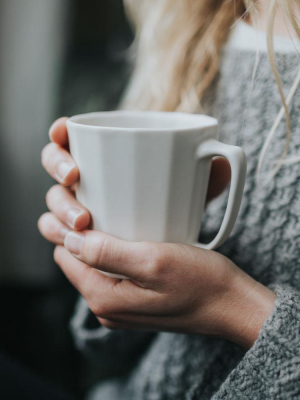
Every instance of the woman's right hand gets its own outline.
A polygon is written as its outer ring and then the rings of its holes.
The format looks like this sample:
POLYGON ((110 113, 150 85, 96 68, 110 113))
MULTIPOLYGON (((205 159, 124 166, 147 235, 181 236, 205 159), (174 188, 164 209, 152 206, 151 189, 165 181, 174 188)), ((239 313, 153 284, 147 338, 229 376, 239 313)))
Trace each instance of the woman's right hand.
POLYGON ((46 145, 42 151, 42 164, 51 177, 55 179, 59 184, 52 186, 46 196, 46 202, 50 211, 42 215, 38 222, 38 226, 41 233, 46 239, 56 244, 63 245, 66 234, 71 230, 82 230, 87 228, 90 222, 90 215, 87 209, 80 204, 75 198, 74 190, 72 190, 79 178, 79 172, 77 167, 68 150, 68 137, 66 125, 67 117, 63 117, 55 121, 52 125, 49 131, 50 143, 46 145))

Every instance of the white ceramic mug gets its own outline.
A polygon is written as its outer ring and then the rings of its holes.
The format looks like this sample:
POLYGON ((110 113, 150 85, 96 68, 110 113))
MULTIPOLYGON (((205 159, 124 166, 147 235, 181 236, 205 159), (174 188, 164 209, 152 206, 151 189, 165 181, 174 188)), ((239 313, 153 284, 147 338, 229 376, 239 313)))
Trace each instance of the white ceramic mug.
POLYGON ((90 211, 92 218, 92 228, 131 241, 146 241, 187 243, 207 249, 213 249, 221 245, 229 236, 237 218, 243 194, 246 174, 246 158, 244 152, 240 147, 223 144, 217 140, 218 132, 218 123, 216 119, 204 115, 167 112, 114 111, 79 115, 68 119, 67 124, 71 153, 80 171, 80 180, 76 190, 77 199, 90 211), (210 244, 197 243, 205 204, 212 160, 213 156, 222 156, 228 159, 231 166, 231 185, 226 212, 218 234, 210 244))

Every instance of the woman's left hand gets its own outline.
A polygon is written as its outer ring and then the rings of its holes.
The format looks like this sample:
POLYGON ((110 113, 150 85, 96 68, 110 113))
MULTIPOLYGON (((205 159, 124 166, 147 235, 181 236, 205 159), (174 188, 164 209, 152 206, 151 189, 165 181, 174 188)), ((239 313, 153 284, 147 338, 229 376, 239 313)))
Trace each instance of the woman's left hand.
POLYGON ((251 278, 226 258, 218 253, 205 250, 189 245, 142 242, 128 242, 100 232, 93 231, 73 232, 67 234, 64 247, 58 246, 55 251, 55 259, 65 274, 86 300, 91 310, 103 325, 112 329, 140 329, 202 334, 226 338, 249 348, 257 338, 260 328, 272 311, 275 297, 274 293, 251 278), (119 280, 102 275, 98 270, 127 276, 131 280, 119 280))

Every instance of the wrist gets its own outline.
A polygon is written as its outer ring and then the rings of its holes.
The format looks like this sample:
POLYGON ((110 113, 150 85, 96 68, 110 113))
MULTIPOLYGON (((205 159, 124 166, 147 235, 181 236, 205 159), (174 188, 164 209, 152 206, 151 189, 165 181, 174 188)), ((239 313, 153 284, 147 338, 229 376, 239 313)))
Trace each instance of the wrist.
POLYGON ((276 295, 270 289, 256 281, 239 269, 241 273, 237 274, 236 279, 233 280, 225 300, 222 312, 222 325, 223 337, 238 344, 247 349, 251 347, 257 339, 262 326, 273 311, 276 295))

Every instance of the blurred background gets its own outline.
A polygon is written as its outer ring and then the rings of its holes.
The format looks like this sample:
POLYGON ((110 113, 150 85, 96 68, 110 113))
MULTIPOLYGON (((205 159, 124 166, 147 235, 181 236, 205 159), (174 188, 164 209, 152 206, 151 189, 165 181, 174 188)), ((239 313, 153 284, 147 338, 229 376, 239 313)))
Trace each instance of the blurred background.
POLYGON ((133 36, 124 14, 122 0, 0 0, 0 251, 0 354, 5 354, 28 368, 46 381, 70 392, 79 399, 97 377, 97 372, 82 359, 75 349, 68 328, 68 324, 78 296, 53 262, 53 246, 42 238, 37 229, 37 221, 40 215, 46 211, 45 194, 53 183, 40 165, 40 151, 48 141, 48 129, 54 119, 65 115, 69 116, 79 113, 115 109, 130 77, 130 67, 126 59, 126 51, 132 42, 133 36))

